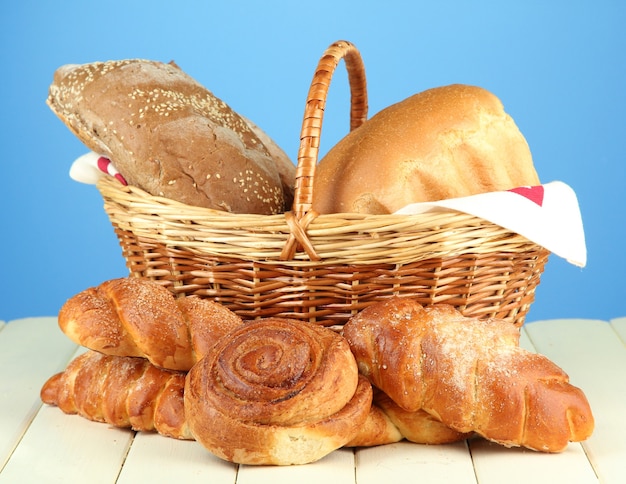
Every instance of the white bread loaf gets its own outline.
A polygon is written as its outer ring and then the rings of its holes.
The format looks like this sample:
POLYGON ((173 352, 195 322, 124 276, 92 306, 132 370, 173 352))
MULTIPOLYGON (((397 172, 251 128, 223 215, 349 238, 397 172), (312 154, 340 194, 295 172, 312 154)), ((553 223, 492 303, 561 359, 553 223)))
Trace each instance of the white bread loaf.
POLYGON ((336 144, 319 163, 316 169, 313 193, 313 209, 321 213, 359 212, 380 214, 393 212, 411 203, 447 199, 485 192, 502 190, 540 183, 527 142, 510 116, 505 112, 499 99, 487 90, 477 87, 457 84, 431 89, 414 95, 381 111, 336 144))

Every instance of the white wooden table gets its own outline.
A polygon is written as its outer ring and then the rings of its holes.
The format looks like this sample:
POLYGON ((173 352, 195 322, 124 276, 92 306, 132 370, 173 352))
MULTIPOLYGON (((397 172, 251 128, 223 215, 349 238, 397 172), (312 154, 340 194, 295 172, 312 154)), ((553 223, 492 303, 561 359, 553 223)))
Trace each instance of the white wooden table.
POLYGON ((136 433, 64 414, 58 408, 41 405, 38 391, 48 377, 64 368, 71 358, 82 350, 68 340, 57 327, 55 317, 21 319, 0 325, 0 483, 100 483, 177 482, 188 484, 197 482, 226 483, 348 483, 369 484, 402 481, 425 483, 542 483, 546 482, 583 483, 626 483, 626 317, 607 322, 594 320, 556 320, 528 323, 523 330, 523 346, 545 354, 569 373, 572 383, 583 388, 590 402, 597 422, 593 437, 581 444, 571 444, 562 454, 545 454, 519 449, 506 449, 479 439, 442 446, 425 446, 403 442, 391 445, 359 450, 339 449, 313 465, 286 467, 259 467, 234 465, 215 458, 194 441, 179 441, 148 433, 136 433))

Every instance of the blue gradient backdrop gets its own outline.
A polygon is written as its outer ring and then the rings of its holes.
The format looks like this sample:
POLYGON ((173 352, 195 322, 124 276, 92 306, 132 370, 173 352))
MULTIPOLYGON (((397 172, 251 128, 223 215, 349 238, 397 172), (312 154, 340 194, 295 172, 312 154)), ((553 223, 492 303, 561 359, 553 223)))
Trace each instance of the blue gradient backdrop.
MULTIPOLYGON (((606 319, 626 315, 625 199, 626 77, 626 3, 617 0, 577 1, 410 1, 308 2, 292 1, 180 1, 36 2, 3 2, 0 12, 2 110, 0 120, 0 137, 3 149, 0 230, 1 269, 0 320, 55 314, 66 299, 87 287, 128 273, 96 188, 71 181, 67 175, 70 163, 86 149, 44 104, 54 70, 62 64, 139 57, 165 61, 173 60, 235 109, 261 125, 295 160, 304 101, 315 64, 326 46, 343 38, 356 44, 366 60, 371 114, 425 88, 456 82, 481 85, 498 95, 528 140, 542 181, 563 180, 578 193, 587 237, 588 265, 581 270, 554 256, 548 264, 528 320, 577 317, 606 319)), ((333 80, 322 138, 323 153, 348 131, 348 92, 342 68, 333 80)))

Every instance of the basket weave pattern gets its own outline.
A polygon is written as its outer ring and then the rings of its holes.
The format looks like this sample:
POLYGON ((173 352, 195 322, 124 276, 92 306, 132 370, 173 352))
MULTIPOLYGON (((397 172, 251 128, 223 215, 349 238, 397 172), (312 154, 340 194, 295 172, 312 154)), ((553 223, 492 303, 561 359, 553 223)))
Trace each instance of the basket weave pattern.
POLYGON ((393 296, 413 296, 422 304, 449 303, 468 316, 502 318, 521 326, 529 309, 549 252, 518 235, 491 223, 467 214, 434 213, 415 215, 317 214, 311 208, 313 182, 326 96, 332 75, 340 60, 345 60, 351 90, 351 130, 366 120, 367 106, 364 69, 358 50, 349 42, 337 42, 328 48, 320 60, 308 95, 301 135, 293 210, 279 215, 234 214, 191 206, 149 194, 135 187, 122 185, 115 179, 103 178, 98 185, 131 275, 157 280, 177 295, 196 295, 213 299, 232 309, 245 319, 280 316, 327 325, 342 325, 352 315, 380 299, 393 296))

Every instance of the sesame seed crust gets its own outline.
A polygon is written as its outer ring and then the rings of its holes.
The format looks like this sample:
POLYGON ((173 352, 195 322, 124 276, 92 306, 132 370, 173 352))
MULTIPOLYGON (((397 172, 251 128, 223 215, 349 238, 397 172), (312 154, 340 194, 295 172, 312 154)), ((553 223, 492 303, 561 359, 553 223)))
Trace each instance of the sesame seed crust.
MULTIPOLYGON (((276 146, 261 141, 259 128, 241 116, 174 64, 137 59, 62 66, 55 73, 47 101, 51 109, 89 149, 109 158, 128 182, 154 195, 164 196, 187 204, 240 213, 276 214, 284 211, 287 187, 282 186, 286 177, 290 184, 295 174, 295 166, 288 160, 276 161, 276 146)), ((288 157, 278 149, 278 156, 288 157)))

